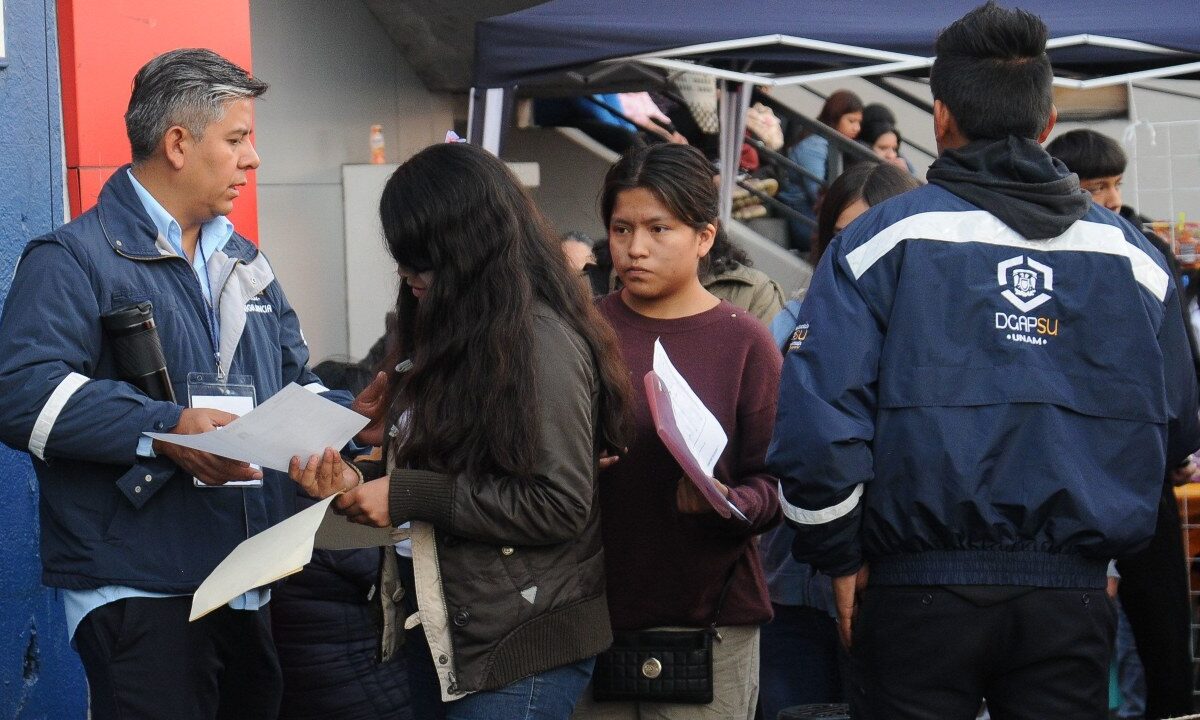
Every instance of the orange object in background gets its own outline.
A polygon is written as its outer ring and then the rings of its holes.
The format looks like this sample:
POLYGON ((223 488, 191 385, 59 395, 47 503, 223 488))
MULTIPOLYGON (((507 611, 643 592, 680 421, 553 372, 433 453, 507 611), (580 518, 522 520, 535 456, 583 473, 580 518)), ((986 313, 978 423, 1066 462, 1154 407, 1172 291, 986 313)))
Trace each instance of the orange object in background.
POLYGON ((382 129, 382 125, 376 124, 371 126, 369 138, 370 160, 371 164, 383 164, 386 162, 385 149, 385 141, 382 129))
MULTIPOLYGON (((116 169, 131 159, 124 121, 134 75, 148 60, 165 51, 186 47, 207 47, 251 71, 250 0, 58 0, 57 7, 67 181, 71 217, 76 217, 94 205, 104 183, 116 169)), ((239 232, 257 243, 258 227, 255 175, 252 171, 230 218, 239 232)))

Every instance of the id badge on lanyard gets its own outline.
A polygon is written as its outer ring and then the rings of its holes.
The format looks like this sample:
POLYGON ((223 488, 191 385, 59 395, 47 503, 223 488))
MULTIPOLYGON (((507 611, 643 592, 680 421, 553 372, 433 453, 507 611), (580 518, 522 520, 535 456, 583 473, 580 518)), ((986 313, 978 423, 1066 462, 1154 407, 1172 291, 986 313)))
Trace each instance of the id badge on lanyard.
MULTIPOLYGON (((252 377, 243 375, 220 375, 208 373, 189 373, 187 381, 189 407, 221 410, 239 416, 245 415, 256 407, 256 392, 252 377)), ((221 485, 208 485, 193 477, 195 487, 212 489, 233 488, 262 487, 263 479, 237 481, 231 480, 221 485)), ((262 469, 257 465, 250 465, 257 470, 262 469)))

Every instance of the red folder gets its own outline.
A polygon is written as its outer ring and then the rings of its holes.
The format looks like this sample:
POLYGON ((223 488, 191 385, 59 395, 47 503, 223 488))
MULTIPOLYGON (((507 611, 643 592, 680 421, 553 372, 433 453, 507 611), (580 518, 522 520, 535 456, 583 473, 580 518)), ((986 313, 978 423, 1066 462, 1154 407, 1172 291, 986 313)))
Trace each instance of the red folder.
POLYGON ((677 425, 670 396, 666 388, 653 369, 644 376, 644 383, 650 410, 658 436, 671 454, 683 469, 684 473, 720 516, 727 519, 735 512, 744 520, 747 519, 719 491, 713 481, 700 466, 689 449, 677 425))

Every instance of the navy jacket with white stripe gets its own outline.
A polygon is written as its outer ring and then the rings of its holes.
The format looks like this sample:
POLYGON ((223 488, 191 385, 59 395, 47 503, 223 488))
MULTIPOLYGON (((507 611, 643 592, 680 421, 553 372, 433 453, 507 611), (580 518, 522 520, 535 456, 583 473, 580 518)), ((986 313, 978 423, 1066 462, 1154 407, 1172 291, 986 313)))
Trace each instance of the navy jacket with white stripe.
MULTIPOLYGON (((166 457, 144 458, 135 454, 142 432, 170 430, 179 421, 182 405, 154 400, 117 378, 111 346, 103 334, 99 316, 134 302, 151 301, 175 397, 186 404, 188 373, 217 373, 217 356, 200 285, 190 265, 159 236, 122 168, 104 185, 97 206, 53 233, 31 240, 21 257, 0 322, 0 440, 14 449, 30 452, 39 482, 43 583, 78 590, 114 584, 167 593, 190 593, 239 542, 292 514, 297 489, 285 474, 266 469, 262 488, 199 488, 166 457)), ((213 287, 220 318, 220 360, 223 373, 252 377, 259 404, 292 381, 319 392, 325 390, 307 368, 308 352, 296 316, 262 253, 237 233, 210 261, 222 269, 213 287)), ((348 405, 345 392, 330 397, 348 405)))
POLYGON ((943 187, 928 185, 873 207, 836 238, 818 266, 785 359, 776 429, 768 460, 780 479, 786 517, 799 530, 793 554, 832 576, 850 574, 869 561, 872 584, 986 584, 1052 587, 1103 587, 1106 561, 1142 546, 1152 535, 1165 470, 1200 445, 1196 414, 1196 384, 1173 280, 1162 255, 1126 221, 1095 204, 1060 237, 1031 241, 943 187))

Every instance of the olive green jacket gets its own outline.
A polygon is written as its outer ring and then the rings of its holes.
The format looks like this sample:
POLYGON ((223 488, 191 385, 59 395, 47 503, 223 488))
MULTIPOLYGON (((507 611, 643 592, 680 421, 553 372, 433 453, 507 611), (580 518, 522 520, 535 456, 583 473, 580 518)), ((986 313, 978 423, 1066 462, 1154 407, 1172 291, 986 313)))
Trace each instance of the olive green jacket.
POLYGON ((768 326, 785 303, 784 294, 780 286, 762 271, 739 264, 732 269, 716 275, 708 274, 701 277, 702 284, 712 294, 750 312, 768 326))

